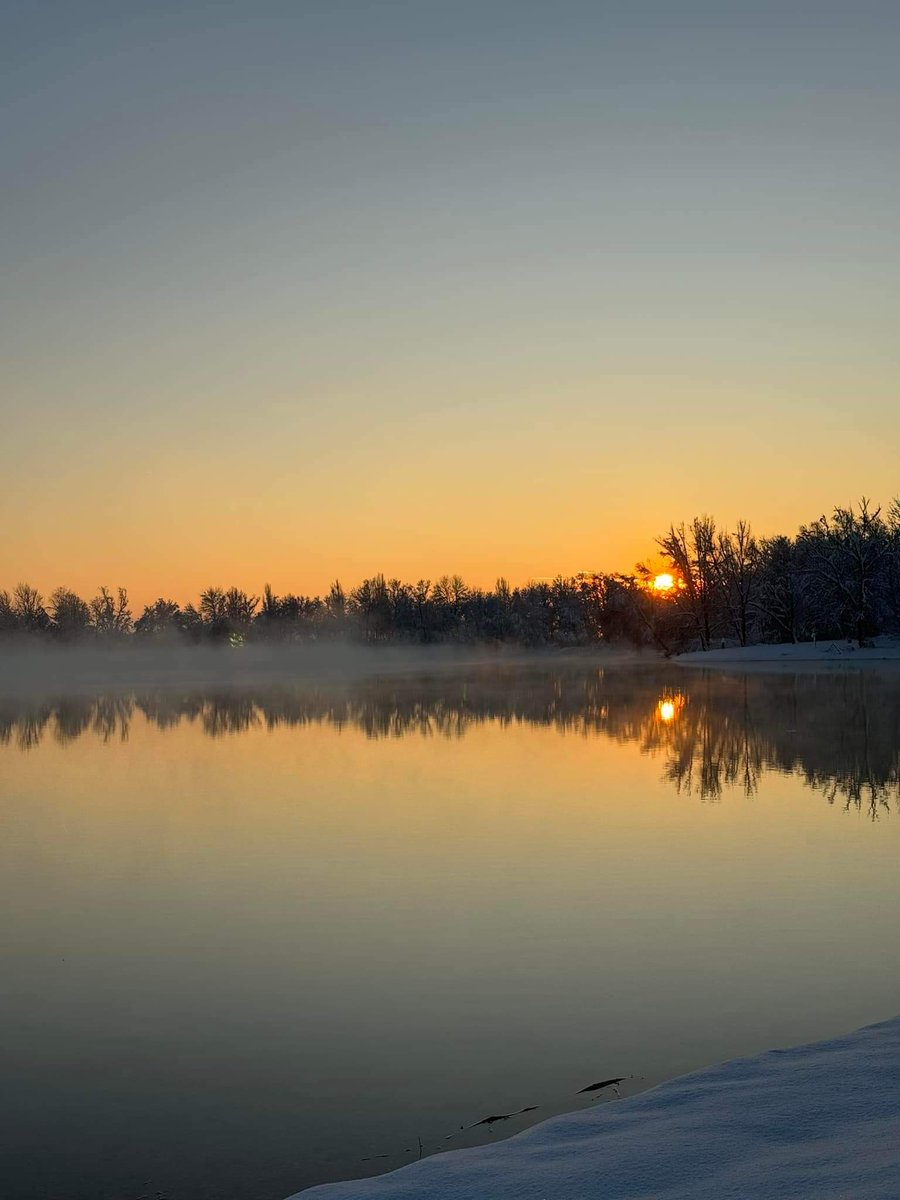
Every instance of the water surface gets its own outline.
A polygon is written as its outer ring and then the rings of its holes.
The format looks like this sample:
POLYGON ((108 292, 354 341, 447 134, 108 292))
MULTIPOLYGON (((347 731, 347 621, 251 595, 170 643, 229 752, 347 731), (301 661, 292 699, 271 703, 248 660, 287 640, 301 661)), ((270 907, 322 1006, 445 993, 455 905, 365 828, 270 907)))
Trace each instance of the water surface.
POLYGON ((824 1037, 895 1014, 900 986, 898 756, 900 741, 900 674, 890 672, 716 675, 673 669, 556 668, 545 665, 328 686, 127 690, 0 700, 0 872, 3 914, 0 1178, 7 1198, 276 1200, 305 1185, 393 1168, 423 1152, 498 1136, 585 1101, 577 1089, 605 1076, 626 1075, 625 1095, 697 1066, 776 1045, 824 1037), (533 1104, 538 1112, 444 1141, 462 1125, 533 1104))

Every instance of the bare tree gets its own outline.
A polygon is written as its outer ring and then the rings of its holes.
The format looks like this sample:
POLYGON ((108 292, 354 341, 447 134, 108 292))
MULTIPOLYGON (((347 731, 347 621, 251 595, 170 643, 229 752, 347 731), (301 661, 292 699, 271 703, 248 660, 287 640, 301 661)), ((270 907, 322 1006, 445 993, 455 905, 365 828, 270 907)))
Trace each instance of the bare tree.
POLYGON ((136 634, 141 637, 148 636, 158 636, 182 632, 184 628, 184 619, 182 611, 178 603, 174 601, 162 598, 158 598, 152 605, 145 606, 142 614, 135 623, 134 628, 136 634))
POLYGON ((390 629, 391 603, 387 584, 383 575, 379 574, 365 580, 350 594, 350 610, 360 618, 365 639, 376 641, 387 637, 390 629))
POLYGON ((274 622, 280 616, 280 604, 279 597, 275 595, 269 583, 265 583, 263 591, 262 603, 259 615, 264 622, 274 622))
POLYGON ((232 586, 224 594, 223 608, 225 617, 232 628, 244 629, 250 625, 259 602, 259 597, 251 595, 242 590, 232 586))
POLYGON ((749 521, 738 520, 734 534, 722 530, 712 542, 711 551, 711 562, 719 593, 729 624, 741 646, 747 646, 752 617, 756 603, 760 560, 758 544, 752 533, 749 521))
POLYGON ((109 636, 121 636, 128 633, 132 627, 132 616, 128 603, 127 590, 119 586, 115 599, 105 586, 101 586, 96 597, 89 602, 90 618, 94 628, 99 634, 109 636))
POLYGON ((9 592, 5 590, 0 590, 0 633, 10 632, 18 628, 18 621, 16 613, 13 606, 13 599, 9 592))
POLYGON ((223 626, 226 618, 226 607, 225 592, 220 587, 209 587, 200 594, 200 606, 199 611, 204 623, 214 627, 223 626))
POLYGON ((893 499, 889 507, 886 524, 888 547, 885 562, 884 606, 886 611, 887 620, 894 632, 900 632, 900 497, 893 499))
POLYGON ((855 635, 860 645, 864 645, 877 627, 877 614, 891 546, 888 529, 880 515, 880 508, 870 509, 870 502, 863 496, 857 512, 852 508, 835 508, 832 518, 821 516, 815 523, 800 530, 797 541, 804 549, 809 570, 824 602, 838 617, 840 624, 855 635))
POLYGON ((327 624, 329 631, 339 633, 343 631, 346 625, 347 613, 347 598, 346 593, 339 580, 335 580, 331 585, 325 601, 325 608, 327 616, 327 624))
POLYGON ((86 602, 75 593, 64 587, 56 588, 50 598, 50 614, 54 630, 57 636, 65 640, 74 639, 83 634, 90 624, 90 611, 86 602))
POLYGON ((668 533, 657 539, 657 545, 672 565, 684 586, 675 600, 687 609, 693 629, 702 649, 708 649, 711 643, 713 628, 715 573, 714 560, 716 528, 713 518, 705 516, 693 518, 689 531, 682 522, 678 527, 671 525, 668 533))
POLYGON ((412 600, 415 616, 415 631, 420 640, 428 642, 430 635, 430 595, 431 587, 430 580, 419 579, 412 589, 412 600))
POLYGON ((27 632, 40 632, 46 630, 50 624, 50 619, 43 603, 43 597, 36 589, 25 583, 18 583, 14 589, 12 601, 12 608, 19 628, 27 632))
POLYGON ((756 601, 758 621, 764 637, 796 643, 805 629, 807 580, 794 544, 789 537, 779 536, 762 541, 760 545, 756 601))

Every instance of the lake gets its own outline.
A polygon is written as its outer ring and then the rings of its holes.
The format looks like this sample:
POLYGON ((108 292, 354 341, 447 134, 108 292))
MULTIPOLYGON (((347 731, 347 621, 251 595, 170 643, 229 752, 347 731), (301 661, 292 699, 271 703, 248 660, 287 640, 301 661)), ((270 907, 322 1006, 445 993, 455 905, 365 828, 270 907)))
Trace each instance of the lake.
POLYGON ((900 1007, 900 671, 719 674, 668 666, 555 665, 551 657, 532 666, 498 666, 325 685, 143 687, 0 699, 0 884, 4 917, 0 985, 0 1172, 5 1200, 277 1200, 309 1184, 388 1170, 424 1153, 498 1137, 580 1104, 615 1102, 608 1088, 593 1102, 579 1088, 618 1075, 623 1096, 720 1059, 828 1036, 895 1015, 900 1007), (537 1111, 461 1133, 481 1118, 534 1106, 537 1111))

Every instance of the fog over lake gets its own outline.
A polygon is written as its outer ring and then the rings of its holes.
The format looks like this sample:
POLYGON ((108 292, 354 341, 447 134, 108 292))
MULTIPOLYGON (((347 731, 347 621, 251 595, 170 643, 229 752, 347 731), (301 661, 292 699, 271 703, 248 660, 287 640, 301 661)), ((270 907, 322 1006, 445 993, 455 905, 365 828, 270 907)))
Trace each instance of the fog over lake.
POLYGON ((532 664, 471 664, 306 683, 160 682, 29 691, 0 697, 0 874, 4 920, 0 1007, 1 1176, 9 1199, 277 1200, 306 1185, 390 1169, 423 1154, 499 1136, 591 1100, 575 1093, 595 1080, 624 1075, 623 1096, 718 1059, 832 1035, 896 1014, 900 982, 900 929, 892 916, 900 898, 900 670, 710 673, 656 664, 582 665, 545 659, 532 664), (459 1127, 534 1105, 537 1111, 462 1134, 459 1127))

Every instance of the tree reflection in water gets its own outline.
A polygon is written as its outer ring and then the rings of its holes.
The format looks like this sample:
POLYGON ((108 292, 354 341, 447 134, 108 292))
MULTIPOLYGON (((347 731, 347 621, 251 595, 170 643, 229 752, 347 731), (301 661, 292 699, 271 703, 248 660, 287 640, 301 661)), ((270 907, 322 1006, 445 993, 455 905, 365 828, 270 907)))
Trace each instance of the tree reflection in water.
POLYGON ((642 752, 663 758, 663 776, 679 792, 715 802, 733 787, 754 795, 765 771, 797 774, 830 802, 867 812, 873 819, 900 799, 900 671, 730 675, 663 668, 599 670, 547 666, 536 668, 485 668, 436 677, 403 677, 315 688, 284 686, 117 691, 34 700, 0 699, 0 742, 26 752, 49 736, 63 746, 89 733, 105 742, 126 738, 136 712, 160 730, 191 723, 211 737, 237 735, 254 728, 302 727, 315 724, 356 728, 372 738, 414 736, 456 738, 482 723, 547 725, 566 733, 638 743, 642 752))

